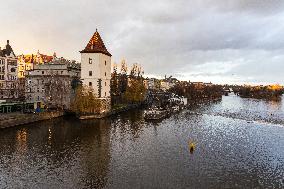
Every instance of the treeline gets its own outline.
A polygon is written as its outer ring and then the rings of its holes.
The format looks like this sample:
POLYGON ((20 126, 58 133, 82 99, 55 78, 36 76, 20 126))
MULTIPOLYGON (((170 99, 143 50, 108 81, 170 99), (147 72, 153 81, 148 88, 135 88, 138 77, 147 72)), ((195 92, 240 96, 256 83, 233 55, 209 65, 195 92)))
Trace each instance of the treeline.
POLYGON ((284 88, 279 85, 272 85, 268 86, 246 86, 240 87, 238 94, 242 97, 245 98, 252 98, 263 99, 278 100, 280 99, 282 94, 284 93, 284 88))
POLYGON ((198 84, 186 82, 179 82, 173 87, 169 90, 171 92, 176 94, 180 96, 183 96, 187 98, 189 102, 194 102, 212 100, 216 100, 221 98, 223 93, 223 91, 222 86, 218 85, 212 85, 214 84, 208 85, 202 84, 198 84))
POLYGON ((146 89, 143 82, 144 81, 142 68, 137 64, 133 64, 131 69, 129 73, 128 74, 128 69, 126 64, 124 60, 123 60, 121 64, 121 68, 119 73, 118 70, 117 65, 114 65, 113 72, 111 76, 111 92, 112 106, 114 106, 124 104, 138 104, 143 102, 145 97, 146 89))

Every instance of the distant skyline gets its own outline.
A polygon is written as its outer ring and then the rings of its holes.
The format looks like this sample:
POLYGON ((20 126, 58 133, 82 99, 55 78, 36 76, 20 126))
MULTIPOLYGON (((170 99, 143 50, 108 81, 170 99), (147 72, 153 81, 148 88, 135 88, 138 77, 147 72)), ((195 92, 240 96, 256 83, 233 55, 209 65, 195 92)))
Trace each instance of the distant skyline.
POLYGON ((36 53, 39 49, 41 53, 52 55, 54 51, 59 56, 80 61, 80 50, 84 49, 97 27, 109 52, 113 55, 112 61, 118 63, 124 58, 128 64, 137 63, 142 65, 147 75, 159 77, 172 76, 182 80, 200 81, 217 83, 256 84, 271 84, 275 83, 284 84, 284 0, 232 0, 228 1, 218 0, 213 1, 209 0, 139 0, 135 1, 127 0, 122 1, 112 0, 101 1, 97 0, 31 0, 27 1, 15 0, 4 1, 0 0, 1 5, 0 10, 1 23, 0 36, 0 47, 4 48, 8 39, 16 55, 36 53))

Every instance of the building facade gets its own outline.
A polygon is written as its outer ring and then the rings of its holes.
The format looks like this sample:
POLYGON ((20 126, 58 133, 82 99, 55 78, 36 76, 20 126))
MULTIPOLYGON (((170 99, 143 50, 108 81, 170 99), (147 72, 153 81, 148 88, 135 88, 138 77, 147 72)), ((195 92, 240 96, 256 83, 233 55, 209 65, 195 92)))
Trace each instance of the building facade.
POLYGON ((81 78, 83 85, 92 88, 97 97, 105 102, 105 111, 109 110, 110 106, 110 91, 111 69, 111 55, 106 48, 100 35, 97 30, 89 41, 84 50, 80 51, 81 55, 81 78))
POLYGON ((33 66, 36 64, 41 64, 48 63, 52 61, 58 60, 57 56, 56 58, 56 53, 53 54, 53 56, 45 55, 41 53, 39 51, 35 54, 31 54, 23 55, 18 56, 18 78, 25 78, 25 72, 31 70, 33 70, 33 66))
POLYGON ((41 108, 54 108, 69 109, 72 98, 76 90, 72 88, 72 83, 75 78, 80 78, 80 64, 68 61, 63 59, 61 60, 56 60, 48 63, 42 64, 35 64, 32 70, 26 71, 25 76, 25 95, 27 103, 34 103, 34 108, 40 107, 41 108))
POLYGON ((164 91, 166 91, 173 87, 179 82, 176 78, 172 78, 171 76, 167 78, 166 75, 164 80, 163 78, 160 82, 160 88, 164 91))
POLYGON ((9 43, 8 39, 7 42, 6 46, 2 51, 0 47, 0 100, 11 101, 15 100, 18 98, 19 94, 18 82, 17 77, 17 58, 12 48, 9 43))
POLYGON ((154 78, 146 78, 144 81, 145 88, 149 90, 160 90, 160 81, 158 79, 154 78))

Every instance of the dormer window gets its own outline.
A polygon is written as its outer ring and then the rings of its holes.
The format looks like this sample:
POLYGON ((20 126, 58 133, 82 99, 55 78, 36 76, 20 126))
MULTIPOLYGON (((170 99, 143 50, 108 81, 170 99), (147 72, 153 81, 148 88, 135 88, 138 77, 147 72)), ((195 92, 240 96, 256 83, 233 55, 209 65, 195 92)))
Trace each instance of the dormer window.
POLYGON ((93 59, 89 58, 89 64, 92 64, 92 60, 93 59))

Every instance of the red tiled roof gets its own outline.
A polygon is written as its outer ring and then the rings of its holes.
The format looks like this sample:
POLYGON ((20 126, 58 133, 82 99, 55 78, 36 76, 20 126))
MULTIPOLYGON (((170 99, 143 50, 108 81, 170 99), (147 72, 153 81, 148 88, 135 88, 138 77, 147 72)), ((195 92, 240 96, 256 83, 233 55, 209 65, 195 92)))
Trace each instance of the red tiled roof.
MULTIPOLYGON (((31 63, 35 62, 37 58, 37 55, 36 54, 33 54, 29 55, 24 55, 24 59, 27 64, 28 62, 31 63)), ((43 62, 44 63, 48 63, 52 61, 53 60, 53 56, 46 55, 42 54, 39 54, 43 62)))
POLYGON ((53 56, 51 56, 40 54, 43 60, 43 62, 47 63, 52 61, 53 60, 53 56))
POLYGON ((105 46, 103 41, 98 32, 99 31, 96 31, 85 48, 84 50, 80 51, 80 53, 102 53, 109 56, 112 56, 108 51, 105 46))

